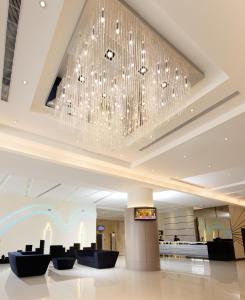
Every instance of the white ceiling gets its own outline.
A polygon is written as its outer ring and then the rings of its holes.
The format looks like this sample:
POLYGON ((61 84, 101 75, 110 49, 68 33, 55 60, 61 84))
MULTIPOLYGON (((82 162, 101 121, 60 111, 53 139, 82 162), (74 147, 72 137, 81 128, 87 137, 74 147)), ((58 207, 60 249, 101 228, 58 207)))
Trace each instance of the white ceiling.
MULTIPOLYGON (((245 173, 245 161, 244 156, 245 144, 242 130, 245 126, 244 82, 243 77, 245 66, 245 40, 241 38, 244 34, 245 26, 244 12, 245 2, 241 0, 232 3, 228 0, 207 1, 183 0, 127 0, 126 2, 181 51, 205 73, 205 79, 194 87, 190 96, 190 106, 182 115, 178 116, 130 146, 119 151, 101 153, 100 149, 87 150, 78 142, 75 134, 68 129, 57 123, 50 109, 43 107, 82 9, 84 1, 78 0, 67 1, 57 0, 47 0, 47 8, 41 9, 39 5, 39 1, 23 1, 20 18, 14 60, 9 102, 0 101, 0 170, 4 175, 15 174, 24 178, 14 184, 7 176, 2 188, 8 190, 8 179, 11 186, 20 186, 19 194, 26 193, 26 184, 30 186, 28 192, 33 197, 49 187, 49 180, 55 184, 61 183, 68 187, 59 186, 50 193, 55 198, 59 189, 64 195, 79 197, 81 191, 72 190, 89 185, 103 191, 124 191, 131 185, 150 182, 138 179, 138 173, 155 180, 150 181, 155 190, 161 190, 170 182, 177 189, 183 189, 183 184, 170 180, 173 177, 206 187, 205 190, 237 197, 242 205, 243 187, 239 186, 245 173), (239 95, 225 104, 174 133, 142 152, 138 149, 214 104, 236 91, 240 91, 239 95), (68 159, 76 154, 81 156, 77 159, 88 158, 89 162, 80 168, 68 159), (94 165, 93 159, 109 163, 114 172, 109 173, 102 163, 95 169, 88 170, 94 165), (57 149, 66 151, 65 163, 64 156, 51 154, 51 148, 57 154, 57 149), (49 146, 44 155, 40 149, 44 149, 44 144, 49 146), (28 178, 38 178, 44 182, 40 183, 28 178), (230 185, 238 187, 234 190, 230 190, 230 185), (121 166, 126 173, 131 175, 123 175, 121 166), (28 84, 23 86, 23 80, 27 80, 28 84), (13 149, 12 136, 16 144, 13 149), (235 195, 228 193, 235 191, 235 195)), ((200 196, 189 196, 182 201, 177 195, 170 203, 165 198, 167 205, 185 205, 198 206, 200 196)), ((0 4, 0 35, 5 36, 8 0, 2 0, 0 4)), ((101 206, 105 203, 109 207, 122 208, 111 195, 99 202, 101 206)), ((0 39, 0 70, 2 71, 4 51, 4 39, 0 39)), ((192 187, 192 194, 203 193, 192 187)), ((202 198, 201 202, 210 203, 207 199, 202 198)), ((90 199, 100 199, 90 195, 90 199)))
MULTIPOLYGON (((15 199, 25 199, 30 203, 43 203, 58 204, 74 202, 84 207, 84 205, 91 204, 96 205, 98 213, 98 218, 123 219, 124 211, 127 206, 127 193, 124 193, 111 190, 107 190, 97 187, 81 184, 76 186, 48 180, 29 178, 11 174, 6 174, 0 173, 0 202, 2 206, 6 205, 6 201, 8 202, 15 199)), ((221 205, 220 201, 216 201, 190 195, 173 191, 163 191, 159 192, 154 192, 153 197, 154 201, 154 205, 158 208, 160 212, 168 210, 185 208, 186 207, 201 208, 213 206, 217 205, 221 205)))

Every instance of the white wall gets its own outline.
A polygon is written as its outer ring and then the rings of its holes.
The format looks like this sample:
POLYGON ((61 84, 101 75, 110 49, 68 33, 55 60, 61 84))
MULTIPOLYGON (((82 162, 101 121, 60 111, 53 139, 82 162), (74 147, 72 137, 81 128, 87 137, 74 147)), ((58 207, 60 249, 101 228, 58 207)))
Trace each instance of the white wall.
POLYGON ((18 249, 24 249, 26 244, 33 244, 34 248, 39 247, 39 240, 45 238, 46 242, 45 250, 49 249, 49 244, 61 244, 67 247, 72 246, 74 242, 80 242, 82 247, 87 246, 96 241, 96 209, 95 205, 86 205, 78 203, 68 202, 43 202, 26 198, 0 198, 0 254, 7 254, 8 251, 15 251, 18 249))
POLYGON ((164 239, 167 240, 173 241, 175 234, 179 237, 181 241, 196 241, 196 237, 194 223, 194 215, 193 210, 192 208, 188 208, 186 209, 180 209, 174 210, 170 212, 160 213, 158 215, 158 223, 159 229, 164 230, 164 239))

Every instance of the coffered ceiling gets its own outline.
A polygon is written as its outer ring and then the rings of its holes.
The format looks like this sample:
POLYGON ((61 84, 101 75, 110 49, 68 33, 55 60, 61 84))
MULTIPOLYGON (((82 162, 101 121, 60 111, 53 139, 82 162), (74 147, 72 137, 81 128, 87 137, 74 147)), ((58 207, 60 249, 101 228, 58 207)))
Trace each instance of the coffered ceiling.
MULTIPOLYGON (((85 149, 72 131, 57 122, 51 108, 45 107, 45 102, 55 79, 84 4, 82 0, 47 0, 46 8, 41 8, 37 0, 22 2, 15 48, 9 97, 8 102, 0 101, 0 169, 4 174, 8 174, 6 159, 12 160, 17 165, 9 164, 9 168, 18 173, 16 166, 25 164, 29 166, 21 171, 21 176, 32 179, 35 174, 35 166, 47 173, 59 167, 65 174, 53 173, 53 181, 60 183, 66 182, 65 177, 76 173, 84 183, 113 190, 125 192, 128 186, 138 184, 150 186, 156 190, 173 189, 213 199, 245 205, 243 198, 243 174, 245 174, 244 143, 243 129, 245 124, 244 82, 243 77, 245 66, 245 41, 242 37, 245 29, 245 21, 243 15, 245 3, 241 0, 232 3, 227 0, 210 1, 176 0, 127 0, 126 2, 152 26, 204 72, 205 78, 193 88, 189 97, 189 105, 182 114, 174 117, 140 139, 120 150, 107 152, 101 149, 85 149)), ((0 36, 5 37, 8 5, 8 0, 3 0, 0 4, 0 36)), ((1 38, 0 43, 0 74, 2 74, 4 57, 5 39, 1 38)))

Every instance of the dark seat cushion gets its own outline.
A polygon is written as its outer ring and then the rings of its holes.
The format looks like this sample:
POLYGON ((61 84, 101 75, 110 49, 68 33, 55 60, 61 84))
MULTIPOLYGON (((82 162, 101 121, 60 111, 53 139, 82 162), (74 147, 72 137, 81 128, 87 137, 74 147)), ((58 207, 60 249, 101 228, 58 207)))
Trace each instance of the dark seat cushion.
POLYGON ((74 265, 76 259, 72 257, 55 257, 57 258, 53 258, 52 260, 54 268, 59 269, 57 270, 61 270, 72 269, 74 265))

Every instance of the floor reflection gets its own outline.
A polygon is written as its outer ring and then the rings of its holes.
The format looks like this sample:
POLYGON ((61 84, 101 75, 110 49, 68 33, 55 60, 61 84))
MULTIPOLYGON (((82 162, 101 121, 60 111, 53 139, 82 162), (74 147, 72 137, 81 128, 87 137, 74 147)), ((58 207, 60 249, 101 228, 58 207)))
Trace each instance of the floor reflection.
POLYGON ((161 271, 157 272, 134 272, 125 269, 125 260, 120 256, 116 268, 112 269, 99 270, 83 266, 78 265, 72 270, 59 271, 50 266, 46 276, 25 278, 21 279, 15 276, 10 270, 9 266, 0 267, 0 300, 68 300, 66 299, 75 300, 81 299, 90 300, 106 300, 110 299, 125 300, 131 299, 138 300, 150 299, 155 300, 169 299, 174 300, 203 300, 207 299, 216 300, 245 300, 245 261, 231 262, 224 262, 184 259, 165 259, 161 258, 161 271))
POLYGON ((44 276, 40 276, 23 278, 19 278, 14 274, 11 272, 8 277, 6 282, 5 289, 8 296, 8 299, 13 300, 33 300, 44 299, 49 297, 49 292, 47 284, 46 277, 44 276))

